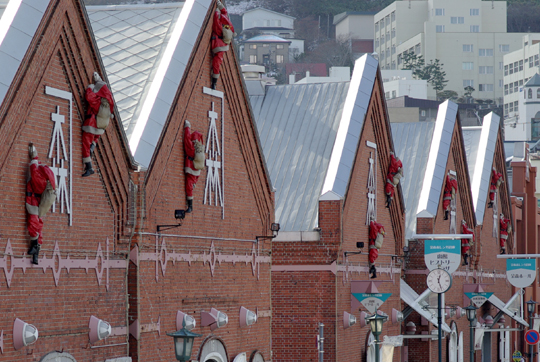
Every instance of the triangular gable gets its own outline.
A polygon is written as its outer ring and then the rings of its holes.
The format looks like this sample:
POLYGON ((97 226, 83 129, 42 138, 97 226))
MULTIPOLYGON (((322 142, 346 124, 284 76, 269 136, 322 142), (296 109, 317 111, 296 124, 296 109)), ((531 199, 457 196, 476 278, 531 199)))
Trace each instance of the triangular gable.
POLYGON ((182 4, 156 4, 105 6, 87 7, 98 45, 103 56, 106 69, 110 75, 113 94, 118 94, 118 105, 131 150, 136 161, 145 167, 149 166, 169 114, 174 105, 176 94, 184 75, 210 6, 212 0, 187 0, 182 4))
POLYGON ((40 23, 48 7, 50 0, 23 0, 19 1, 9 1, 6 7, 0 17, 0 63, 2 67, 0 74, 0 106, 1 106, 28 49, 32 41, 40 23))

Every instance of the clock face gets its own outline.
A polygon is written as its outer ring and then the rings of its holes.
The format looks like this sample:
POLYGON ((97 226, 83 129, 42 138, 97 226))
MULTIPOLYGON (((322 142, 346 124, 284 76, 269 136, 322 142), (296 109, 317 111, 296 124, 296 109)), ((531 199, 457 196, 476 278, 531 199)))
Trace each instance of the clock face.
POLYGON ((434 269, 428 274, 427 279, 427 285, 432 292, 437 293, 444 293, 449 290, 452 284, 452 278, 450 274, 446 271, 442 269, 434 269))

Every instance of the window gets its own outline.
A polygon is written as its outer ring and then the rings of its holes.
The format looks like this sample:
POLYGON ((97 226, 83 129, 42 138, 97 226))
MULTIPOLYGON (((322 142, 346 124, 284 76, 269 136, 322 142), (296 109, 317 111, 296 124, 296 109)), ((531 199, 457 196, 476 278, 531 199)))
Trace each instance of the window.
POLYGON ((277 46, 276 44, 276 49, 284 49, 284 45, 282 44, 278 44, 277 46))
POLYGON ((439 33, 444 33, 445 31, 445 26, 443 25, 436 25, 436 32, 439 33))
POLYGON ((257 49, 257 45, 255 44, 250 44, 249 47, 249 49, 257 49))
POLYGON ((445 14, 445 9, 443 8, 436 8, 435 11, 435 16, 444 16, 445 14))
POLYGON ((500 78, 498 87, 501 88, 503 87, 503 79, 502 81, 500 78))
POLYGON ((503 70, 503 62, 499 62, 499 70, 503 70))
POLYGON ((508 114, 508 106, 509 106, 508 104, 504 104, 504 113, 506 117, 508 114))
POLYGON ((392 92, 392 98, 396 98, 396 92, 394 89, 392 92))
POLYGON ((392 61, 392 68, 391 69, 395 70, 396 68, 396 61, 394 61, 396 60, 392 61))
POLYGON ((421 44, 417 44, 415 47, 415 54, 418 55, 421 53, 421 44))
POLYGON ((386 58, 390 57, 390 50, 388 47, 386 50, 386 58))
POLYGON ((474 87, 474 80, 470 80, 464 79, 463 82, 463 86, 464 88, 470 86, 470 87, 474 87))
POLYGON ((390 25, 390 15, 387 15, 385 19, 386 19, 386 25, 390 25))
POLYGON ((493 92, 494 86, 493 88, 493 84, 479 84, 479 91, 489 92, 493 92))
POLYGON ((470 16, 479 16, 479 9, 470 9, 470 16))
POLYGON ((471 44, 463 44, 463 52, 473 52, 473 45, 471 44))
POLYGON ((516 82, 518 81, 514 82, 514 92, 517 93, 518 91, 518 82, 516 82))
POLYGON ((391 14, 391 21, 395 21, 395 12, 394 10, 391 14))
POLYGON ((263 44, 263 47, 269 47, 269 44, 263 44))
POLYGON ((494 72, 494 67, 492 66, 479 66, 479 74, 493 74, 494 72))
POLYGON ((485 57, 492 56, 493 56, 493 49, 479 49, 479 56, 485 57))
POLYGON ((381 44, 380 42, 381 46, 385 44, 385 38, 384 34, 382 35, 381 36, 381 44))
POLYGON ((518 112, 518 106, 519 102, 517 100, 516 102, 515 100, 514 105, 515 112, 518 112))
POLYGON ((425 110, 421 110, 421 116, 425 117, 426 115, 426 111, 425 110))
POLYGON ((279 54, 277 55, 276 56, 276 63, 280 64, 284 62, 284 56, 279 54))
POLYGON ((391 52, 391 53, 393 56, 396 52, 396 46, 394 45, 392 45, 391 52))
POLYGON ((250 63, 252 64, 256 64, 257 62, 257 56, 255 55, 250 55, 250 63))
POLYGON ((401 65, 402 63, 402 54, 398 54, 397 61, 398 59, 398 65, 401 65))
POLYGON ((281 20, 276 20, 276 25, 277 27, 281 27, 282 23, 281 24, 281 20))
POLYGON ((504 66, 504 75, 507 76, 508 74, 508 65, 504 66))
POLYGON ((377 40, 379 39, 375 40, 375 48, 379 48, 379 40, 377 40))
POLYGON ((382 31, 385 25, 384 18, 382 18, 380 22, 381 26, 380 24, 381 30, 382 31))
POLYGON ((392 38, 395 38, 396 34, 396 32, 395 28, 392 28, 392 32, 391 35, 392 33, 392 38))
POLYGON ((529 68, 532 68, 533 66, 533 57, 531 57, 533 56, 529 57, 529 68))
POLYGON ((266 27, 270 27, 270 20, 265 20, 264 22, 266 27))
POLYGON ((513 83, 511 83, 507 86, 509 86, 508 93, 509 94, 513 94, 513 83))
POLYGON ((532 90, 530 87, 527 92, 527 97, 528 99, 532 99, 532 90))
POLYGON ((464 17, 451 17, 451 24, 464 24, 464 17))
POLYGON ((510 102, 509 105, 509 113, 513 113, 514 109, 514 107, 513 102, 510 102))
POLYGON ((470 32, 477 33, 479 32, 479 25, 471 25, 470 28, 470 32))
POLYGON ((534 66, 539 66, 540 64, 539 59, 539 55, 537 54, 538 55, 534 55, 534 66))
POLYGON ((389 42, 390 40, 390 32, 386 32, 386 41, 389 42))
POLYGON ((540 98, 540 88, 538 88, 537 91, 537 98, 540 98))
POLYGON ((523 71, 523 60, 520 60, 519 63, 519 71, 523 71))
POLYGON ((519 87, 522 87, 523 85, 523 80, 520 80, 519 83, 519 87))
POLYGON ((518 71, 518 62, 516 62, 518 61, 514 62, 514 73, 517 73, 518 71))
POLYGON ((382 51, 381 51, 380 55, 380 59, 381 61, 384 60, 385 56, 385 54, 384 50, 382 51))
POLYGON ((375 24, 375 32, 378 32, 379 30, 379 24, 377 21, 375 24))
POLYGON ((499 51, 502 52, 509 52, 510 50, 510 48, 508 44, 500 44, 499 47, 499 51))
POLYGON ((504 86, 504 95, 508 95, 508 84, 507 84, 505 85, 504 86))
POLYGON ((387 99, 390 98, 390 92, 385 92, 385 96, 387 99))
POLYGON ((475 63, 471 62, 463 62, 462 65, 462 70, 473 70, 473 64, 475 63))
POLYGON ((514 69, 512 64, 510 64, 509 67, 509 74, 513 74, 514 73, 514 69))

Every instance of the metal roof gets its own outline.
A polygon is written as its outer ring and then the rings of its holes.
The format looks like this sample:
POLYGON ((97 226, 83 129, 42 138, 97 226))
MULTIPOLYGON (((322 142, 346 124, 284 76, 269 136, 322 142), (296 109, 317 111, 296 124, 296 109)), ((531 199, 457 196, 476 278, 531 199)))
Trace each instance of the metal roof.
POLYGON ((94 33, 129 143, 131 150, 136 161, 144 166, 148 166, 153 156, 155 148, 159 139, 197 38, 211 2, 210 0, 187 0, 183 3, 126 5, 104 6, 88 6, 87 9, 94 33))
POLYGON ((377 61, 370 56, 366 55, 355 62, 355 68, 350 82, 340 82, 267 86, 265 96, 251 96, 250 99, 272 183, 276 189, 276 222, 280 223, 283 231, 310 231, 317 226, 319 196, 330 190, 343 199, 346 192, 363 125, 364 118, 371 96, 377 69, 377 61))
POLYGON ((463 128, 464 141, 471 182, 471 189, 476 219, 478 224, 483 224, 486 203, 489 191, 491 179, 491 175, 500 121, 500 117, 492 112, 487 115, 484 118, 479 137, 477 127, 471 127, 477 130, 467 131, 467 128, 463 128), (466 132, 470 133, 466 137, 466 132))
POLYGON ((413 122, 409 123, 391 123, 392 133, 396 155, 402 160, 404 171, 404 176, 400 182, 405 202, 406 218, 405 216, 406 239, 411 238, 416 232, 416 214, 425 172, 435 127, 435 122, 413 122))
POLYGON ((2 0, 0 4, 8 6, 1 10, 0 27, 0 63, 2 67, 0 74, 0 105, 1 105, 9 89, 17 71, 25 55, 39 25, 49 4, 50 0, 32 0, 8 1, 2 0))
POLYGON ((291 43, 291 41, 282 38, 274 35, 266 34, 262 34, 264 35, 259 35, 249 39, 245 41, 245 43, 260 42, 284 43, 291 43))
POLYGON ((531 77, 529 81, 526 83, 525 84, 526 87, 539 86, 540 86, 540 76, 537 72, 535 75, 531 77))
POLYGON ((418 203, 417 214, 425 211, 434 216, 436 215, 443 186, 446 173, 446 167, 448 159, 458 108, 457 104, 447 100, 439 106, 437 117, 425 173, 422 183, 422 189, 418 203))

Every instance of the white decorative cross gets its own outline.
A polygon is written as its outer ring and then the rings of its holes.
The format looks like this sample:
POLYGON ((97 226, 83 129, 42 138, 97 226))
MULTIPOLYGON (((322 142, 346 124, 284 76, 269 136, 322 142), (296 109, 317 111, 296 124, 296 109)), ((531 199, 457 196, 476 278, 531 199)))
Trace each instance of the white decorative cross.
POLYGON ((368 208, 366 216, 366 225, 369 225, 371 219, 376 220, 376 184, 375 179, 374 164, 375 160, 373 158, 373 154, 374 153, 370 152, 369 164, 368 183, 367 187, 368 191, 367 198, 368 196, 368 208))
POLYGON ((220 171, 222 164, 218 159, 221 155, 216 119, 218 118, 218 113, 214 111, 214 102, 212 102, 212 109, 208 111, 208 115, 210 122, 209 130, 207 140, 206 149, 209 159, 206 158, 207 174, 204 197, 204 204, 212 205, 212 193, 215 193, 215 206, 223 206, 223 198, 220 179, 220 171))
MULTIPOLYGON (((51 121, 54 122, 54 127, 48 155, 47 157, 52 159, 52 164, 51 169, 56 176, 57 184, 57 200, 60 206, 60 213, 64 213, 64 209, 67 214, 71 214, 71 207, 70 196, 66 181, 68 177, 69 172, 68 168, 64 168, 64 163, 69 164, 69 157, 66 149, 62 126, 65 121, 65 117, 60 114, 60 107, 56 106, 56 113, 51 113, 51 121), (56 157, 53 156, 55 152, 56 157)), ((56 207, 56 203, 52 205, 52 211, 55 212, 56 207)))
POLYGON ((497 193, 497 189, 494 194, 493 207, 493 223, 492 236, 496 238, 498 237, 498 212, 497 193))

